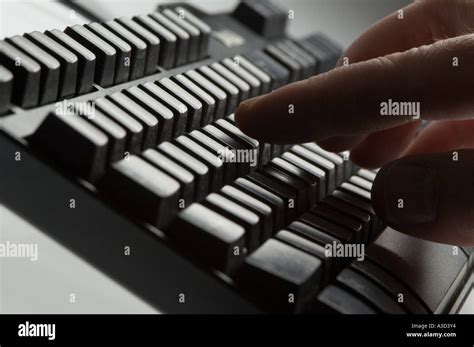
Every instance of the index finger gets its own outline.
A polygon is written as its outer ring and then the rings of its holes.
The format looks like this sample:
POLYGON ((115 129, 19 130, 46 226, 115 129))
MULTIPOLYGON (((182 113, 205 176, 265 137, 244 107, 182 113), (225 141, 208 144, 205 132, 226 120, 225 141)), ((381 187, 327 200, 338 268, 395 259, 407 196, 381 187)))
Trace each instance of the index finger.
POLYGON ((315 76, 307 80, 294 83, 264 96, 249 100, 241 105, 236 113, 236 121, 238 126, 249 135, 264 142, 275 143, 293 143, 318 140, 341 135, 353 135, 382 130, 403 124, 419 118, 434 120, 447 118, 454 119, 464 119, 472 116, 474 102, 472 95, 474 65, 470 64, 474 55, 474 35, 466 35, 437 42, 401 53, 397 53, 342 67, 325 74, 315 76))

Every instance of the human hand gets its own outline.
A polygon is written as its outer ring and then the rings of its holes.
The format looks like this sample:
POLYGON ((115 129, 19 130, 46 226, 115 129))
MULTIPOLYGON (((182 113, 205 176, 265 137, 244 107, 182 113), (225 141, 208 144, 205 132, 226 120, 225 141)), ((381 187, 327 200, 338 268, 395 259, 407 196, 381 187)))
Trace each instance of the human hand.
POLYGON ((474 2, 465 0, 420 0, 379 21, 352 44, 340 60, 337 69, 284 87, 269 94, 246 101, 236 111, 236 124, 248 135, 267 143, 297 143, 315 141, 322 147, 331 151, 351 150, 351 160, 361 166, 371 168, 382 166, 374 183, 372 197, 375 211, 394 229, 422 238, 438 242, 474 247, 474 33, 474 2), (407 103, 405 110, 420 111, 389 116, 390 105, 407 103), (433 121, 419 133, 421 119, 433 121), (293 105, 294 114, 288 113, 289 105, 293 105))

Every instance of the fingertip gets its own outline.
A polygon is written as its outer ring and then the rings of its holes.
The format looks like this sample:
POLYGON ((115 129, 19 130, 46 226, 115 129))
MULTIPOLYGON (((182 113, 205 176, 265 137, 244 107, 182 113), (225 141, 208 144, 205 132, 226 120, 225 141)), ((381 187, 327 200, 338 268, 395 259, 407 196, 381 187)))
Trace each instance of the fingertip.
POLYGON ((262 97, 263 96, 259 96, 247 100, 241 103, 235 112, 235 122, 238 128, 243 132, 248 135, 252 137, 257 137, 258 133, 258 126, 256 126, 257 118, 258 117, 253 110, 255 106, 262 97))

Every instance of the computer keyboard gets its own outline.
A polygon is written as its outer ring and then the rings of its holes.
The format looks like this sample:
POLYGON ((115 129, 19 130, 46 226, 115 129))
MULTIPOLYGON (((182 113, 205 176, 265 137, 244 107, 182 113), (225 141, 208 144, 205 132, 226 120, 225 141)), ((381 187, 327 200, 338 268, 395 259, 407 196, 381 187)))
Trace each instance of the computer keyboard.
POLYGON ((150 14, 76 26, 9 37, 0 42, 0 149, 3 202, 146 300, 168 312, 217 313, 440 313, 451 312, 460 300, 459 294, 472 277, 472 249, 442 245, 410 237, 386 228, 372 209, 370 191, 376 172, 357 168, 348 159, 347 153, 328 153, 313 143, 282 145, 261 143, 242 133, 235 125, 233 113, 239 102, 333 68, 342 53, 341 48, 321 32, 299 40, 284 36, 287 13, 267 1, 243 1, 234 12, 209 16, 185 4, 167 5, 150 14), (354 251, 354 256, 328 254, 328 250, 354 251))

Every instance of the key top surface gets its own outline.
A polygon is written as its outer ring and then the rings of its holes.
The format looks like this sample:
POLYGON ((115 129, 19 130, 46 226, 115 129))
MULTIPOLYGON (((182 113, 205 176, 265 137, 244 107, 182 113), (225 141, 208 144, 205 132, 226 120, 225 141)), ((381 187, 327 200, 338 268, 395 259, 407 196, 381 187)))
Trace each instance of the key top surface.
POLYGON ((220 63, 215 62, 210 65, 211 68, 226 80, 232 84, 239 89, 239 94, 238 103, 239 103, 249 98, 250 94, 250 88, 249 84, 239 77, 234 73, 220 63))
POLYGON ((246 230, 246 246, 248 251, 253 251, 260 245, 261 233, 261 227, 259 217, 254 213, 248 209, 232 201, 221 195, 214 193, 210 193, 202 203, 203 204, 240 225, 246 230))
POLYGON ((66 28, 65 33, 86 47, 95 54, 97 60, 95 72, 95 82, 103 87, 114 85, 116 61, 117 54, 114 48, 88 29, 80 25, 76 25, 71 27, 66 28))
POLYGON ((199 50, 200 38, 201 34, 199 30, 193 25, 189 22, 182 18, 175 12, 170 9, 164 9, 162 13, 169 19, 189 34, 190 37, 188 51, 188 62, 193 62, 199 60, 199 50))
POLYGON ((181 246, 196 255, 199 260, 217 268, 225 273, 230 274, 234 272, 240 265, 243 259, 245 244, 245 231, 243 227, 200 204, 195 203, 179 213, 178 217, 170 228, 169 235, 180 243, 181 246), (235 250, 240 250, 237 256, 235 250))
POLYGON ((156 167, 140 158, 132 155, 128 158, 115 163, 108 169, 106 174, 99 184, 100 191, 108 197, 112 199, 118 207, 127 211, 132 215, 145 221, 159 228, 166 227, 177 212, 180 187, 178 182, 166 174, 156 167))
POLYGON ((215 107, 215 112, 213 116, 213 121, 224 117, 227 109, 227 96, 225 92, 220 88, 213 83, 202 75, 193 70, 192 70, 185 73, 186 77, 187 77, 212 96, 216 104, 215 107))
POLYGON ((64 114, 50 113, 39 127, 33 136, 31 141, 43 151, 47 153, 56 162, 67 169, 72 173, 92 182, 96 182, 104 174, 107 162, 108 144, 108 138, 105 134, 80 116, 69 114, 64 114))
POLYGON ((78 57, 72 52, 43 33, 36 31, 31 33, 25 34, 25 36, 60 62, 60 74, 59 93, 58 98, 64 98, 75 95, 76 91, 78 63, 78 57))
POLYGON ((198 129, 201 125, 201 117, 203 108, 203 104, 201 102, 172 80, 168 78, 164 78, 157 83, 164 88, 175 98, 181 100, 188 109, 186 129, 189 133, 193 130, 198 129))
POLYGON ((165 28, 166 28, 175 35, 177 40, 176 43, 174 58, 174 66, 180 66, 188 63, 188 54, 190 43, 190 35, 182 28, 167 17, 161 13, 155 12, 150 15, 150 17, 165 28))
POLYGON ((180 197, 184 200, 185 206, 190 205, 194 200, 194 178, 193 174, 182 166, 177 163, 161 153, 153 149, 148 149, 142 153, 142 157, 152 164, 160 169, 179 182, 181 186, 181 192, 180 197))
POLYGON ((198 59, 205 59, 208 55, 209 43, 210 37, 212 30, 210 26, 205 22, 191 12, 187 10, 182 7, 176 7, 174 10, 178 13, 179 17, 187 21, 192 25, 197 28, 200 32, 199 50, 198 59))
POLYGON ((272 311, 297 312, 301 310, 303 305, 306 301, 311 300, 319 286, 322 273, 323 264, 320 259, 293 247, 274 239, 270 239, 254 252, 246 258, 241 270, 238 272, 237 282, 258 298, 266 306, 272 311), (294 297, 294 302, 289 302, 289 297, 292 293, 294 297))
POLYGON ((130 73, 129 80, 134 80, 144 76, 146 63, 147 51, 147 47, 146 43, 132 32, 119 23, 115 21, 110 21, 103 23, 104 26, 127 43, 130 45, 132 52, 131 51, 130 73))
MULTIPOLYGON (((149 113, 150 107, 155 105, 147 99, 142 97, 140 92, 137 97, 132 99, 131 94, 115 93, 109 96, 110 100, 114 102, 118 106, 129 114, 143 126, 143 141, 142 148, 144 149, 153 147, 157 142, 157 138, 163 137, 163 133, 167 134, 161 119, 159 121, 155 116, 156 114, 149 113)), ((138 87, 132 87, 127 91, 134 90, 138 90, 138 87)), ((155 108, 153 108, 157 112, 162 110, 155 108)), ((162 114, 166 114, 171 118, 170 114, 165 112, 162 114)))
POLYGON ((184 75, 179 74, 174 77, 170 78, 175 82, 186 90, 192 95, 198 99, 202 104, 203 109, 201 115, 201 126, 205 126, 209 124, 213 119, 215 111, 215 107, 216 103, 213 97, 192 81, 184 75))
POLYGON ((328 285, 318 296, 318 304, 314 305, 316 306, 315 313, 348 314, 376 314, 375 310, 364 302, 340 287, 333 285, 328 285))
POLYGON ((127 133, 127 143, 126 148, 131 154, 135 154, 141 151, 143 138, 143 126, 126 112, 124 111, 107 98, 103 97, 95 100, 96 107, 109 117, 114 120, 124 128, 127 133))
POLYGON ((0 65, 0 115, 6 113, 9 109, 11 104, 11 100, 13 84, 13 74, 8 70, 4 67, 0 65))
POLYGON ((254 97, 262 93, 265 93, 265 86, 263 81, 261 82, 258 78, 254 77, 255 73, 255 70, 257 70, 265 76, 263 79, 266 79, 268 84, 271 82, 269 76, 264 73, 253 65, 248 63, 249 69, 245 69, 246 64, 240 58, 235 58, 239 60, 234 61, 229 58, 227 58, 222 61, 222 65, 224 66, 238 76, 248 84, 250 88, 249 97, 254 97), (254 71, 251 73, 252 69, 254 71))
POLYGON ((150 75, 156 72, 158 64, 161 45, 160 39, 155 35, 145 28, 131 19, 126 17, 122 17, 115 20, 124 26, 131 31, 141 39, 147 44, 147 55, 145 69, 145 75, 150 75))
POLYGON ((40 64, 41 68, 40 81, 41 88, 40 89, 39 104, 44 105, 56 101, 58 97, 59 84, 60 80, 60 65, 59 61, 31 41, 24 37, 16 35, 7 39, 8 41, 40 64))
POLYGON ((114 84, 119 84, 128 81, 130 76, 130 70, 132 54, 132 47, 118 36, 107 28, 101 24, 97 23, 86 24, 86 28, 88 29, 110 45, 116 50, 116 58, 115 71, 114 84))
POLYGON ((49 31, 45 31, 45 35, 54 40, 61 45, 70 50, 78 57, 77 85, 76 90, 77 94, 84 94, 92 91, 94 81, 96 64, 97 60, 95 54, 71 37, 58 30, 53 30, 49 31))
POLYGON ((170 31, 156 21, 150 17, 145 15, 141 15, 134 17, 134 20, 143 26, 157 36, 160 40, 161 48, 160 46, 159 64, 166 69, 171 69, 174 65, 176 50, 177 37, 170 31))

